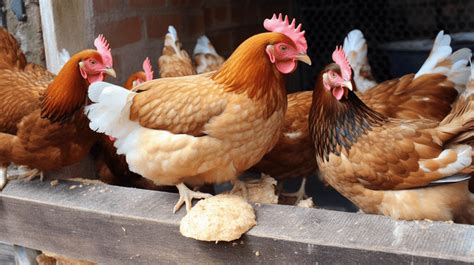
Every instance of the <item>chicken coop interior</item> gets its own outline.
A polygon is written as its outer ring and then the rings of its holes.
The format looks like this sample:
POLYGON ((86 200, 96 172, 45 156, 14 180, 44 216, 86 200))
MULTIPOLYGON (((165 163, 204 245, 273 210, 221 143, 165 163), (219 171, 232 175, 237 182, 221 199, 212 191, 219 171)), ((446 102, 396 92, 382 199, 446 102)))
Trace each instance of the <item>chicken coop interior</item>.
POLYGON ((471 52, 474 48, 474 1, 468 0, 121 0, 0 0, 0 68, 0 144, 10 149, 0 149, 0 264, 40 265, 61 264, 371 264, 383 262, 389 264, 474 264, 474 186, 471 147, 474 141, 474 72, 471 68, 471 52), (53 92, 73 84, 86 87, 79 92, 53 92), (256 45, 264 34, 273 35, 268 43, 256 45), (71 71, 79 81, 67 82, 64 76, 71 71), (62 99, 64 106, 55 112, 55 99, 62 99), (233 89, 241 81, 245 89, 233 89), (5 143, 7 134, 16 140, 5 143), (278 14, 288 15, 287 24, 278 14), (245 51, 261 48, 258 54, 245 51), (71 93, 79 100, 65 98, 71 93), (274 88, 284 87, 283 95, 274 88), (257 80, 248 84, 239 80, 257 80), (93 52, 95 57, 83 57, 93 52))

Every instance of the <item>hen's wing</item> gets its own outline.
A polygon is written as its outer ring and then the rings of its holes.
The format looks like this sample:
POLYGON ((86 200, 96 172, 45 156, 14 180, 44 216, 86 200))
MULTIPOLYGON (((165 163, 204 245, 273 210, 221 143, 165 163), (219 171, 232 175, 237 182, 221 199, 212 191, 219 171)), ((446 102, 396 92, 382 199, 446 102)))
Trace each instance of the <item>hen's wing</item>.
POLYGON ((188 76, 187 77, 160 79, 149 81, 138 87, 138 91, 144 91, 134 96, 130 111, 130 120, 138 120, 141 126, 154 129, 160 129, 167 130, 176 134, 181 133, 197 136, 205 134, 205 130, 204 126, 209 120, 223 112, 226 108, 227 102, 222 86, 217 84, 206 75, 188 76))
POLYGON ((178 38, 176 30, 173 26, 169 26, 168 31, 165 37, 165 41, 162 54, 158 60, 158 65, 160 73, 160 77, 174 77, 192 75, 196 74, 190 58, 187 52, 181 49, 181 44, 178 38))
POLYGON ((367 91, 365 94, 359 95, 363 102, 373 109, 390 117, 409 119, 417 119, 424 118, 439 121, 447 115, 451 109, 451 105, 457 97, 458 93, 451 82, 444 75, 438 74, 431 74, 422 76, 414 80, 414 74, 410 74, 398 79, 386 81, 367 91))
POLYGON ((6 133, 15 134, 17 130, 17 125, 23 117, 29 114, 40 107, 40 101, 48 85, 53 80, 54 76, 41 66, 30 64, 25 67, 25 70, 0 70, 0 111, 3 115, 0 115, 0 131, 6 133))
POLYGON ((433 129, 437 126, 437 122, 423 120, 402 122, 398 120, 393 120, 385 125, 373 128, 370 132, 359 138, 349 151, 342 153, 341 157, 337 157, 341 164, 337 168, 333 167, 334 173, 341 170, 340 174, 344 173, 346 163, 350 163, 354 174, 352 181, 356 181, 371 189, 407 189, 426 186, 433 182, 461 173, 471 165, 471 147, 467 145, 457 145, 450 147, 444 147, 439 144, 433 129))
POLYGON ((19 45, 15 38, 4 28, 0 27, 0 69, 22 69, 27 65, 26 59, 24 54, 21 50, 19 45))

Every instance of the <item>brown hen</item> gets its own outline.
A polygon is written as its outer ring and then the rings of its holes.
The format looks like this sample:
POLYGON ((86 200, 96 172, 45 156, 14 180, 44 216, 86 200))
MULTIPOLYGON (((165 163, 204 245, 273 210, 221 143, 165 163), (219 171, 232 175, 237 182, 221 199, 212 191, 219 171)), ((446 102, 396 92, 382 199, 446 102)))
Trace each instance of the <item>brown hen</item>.
POLYGON ((269 32, 252 36, 241 44, 219 70, 205 74, 175 78, 163 78, 147 82, 137 88, 138 94, 104 82, 93 84, 89 90, 89 97, 94 103, 87 108, 91 128, 118 138, 114 143, 119 153, 124 153, 131 170, 161 185, 176 185, 180 193, 180 199, 176 205, 175 210, 185 203, 188 210, 191 206, 191 199, 210 196, 190 191, 184 184, 198 185, 206 183, 219 183, 236 180, 236 176, 258 162, 276 143, 280 133, 287 104, 284 75, 292 72, 296 69, 298 61, 310 63, 309 58, 306 54, 307 47, 304 32, 281 17, 275 16, 264 23, 269 32))
POLYGON ((202 36, 197 39, 197 42, 193 52, 193 56, 196 67, 196 71, 198 74, 210 72, 219 69, 224 62, 224 58, 218 54, 214 47, 210 41, 206 36, 202 36))
MULTIPOLYGON (((0 108, 0 162, 1 166, 0 175, 0 186, 4 187, 7 167, 11 163, 35 169, 24 173, 21 177, 32 177, 45 171, 54 170, 78 162, 88 153, 91 146, 96 140, 97 135, 88 128, 88 121, 82 110, 87 98, 87 88, 91 82, 102 80, 105 74, 115 75, 112 67, 112 60, 108 46, 104 38, 100 36, 96 39, 95 44, 98 50, 85 50, 78 53, 69 60, 57 76, 55 77, 43 68, 35 65, 27 65, 24 69, 14 68, 0 70, 0 108)), ((0 55, 1 65, 11 64, 10 57, 0 55)))
POLYGON ((317 81, 314 92, 309 121, 309 128, 316 152, 316 158, 320 171, 327 182, 366 213, 387 215, 397 219, 412 220, 421 220, 426 219, 444 221, 452 220, 465 223, 474 223, 474 197, 468 190, 468 180, 474 169, 471 165, 472 161, 472 145, 474 138, 474 81, 460 96, 449 114, 441 121, 418 119, 396 119, 390 118, 370 108, 352 91, 351 70, 343 51, 336 49, 332 59, 338 64, 331 65, 323 70, 317 81))
POLYGON ((0 26, 0 54, 2 55, 2 59, 0 61, 0 69, 23 69, 27 64, 26 58, 24 54, 20 48, 20 46, 14 37, 4 28, 0 26))
POLYGON ((162 54, 158 60, 158 66, 160 73, 160 78, 171 77, 176 77, 183 76, 192 75, 196 74, 191 59, 189 55, 186 51, 181 48, 181 43, 179 40, 176 29, 172 26, 168 26, 168 32, 165 37, 165 40, 163 49, 162 54))
MULTIPOLYGON (((446 49, 451 50, 450 43, 446 40, 450 37, 440 32, 437 37, 431 53, 424 65, 431 65, 431 68, 422 67, 418 73, 406 75, 400 78, 383 82, 362 94, 358 94, 361 100, 376 111, 393 118, 425 118, 439 121, 447 115, 451 109, 451 105, 457 97, 458 91, 462 91, 469 76, 469 68, 465 66, 471 55, 470 50, 466 49, 459 50, 452 54, 445 54, 446 49)), ((313 92, 309 91, 288 94, 288 109, 285 118, 285 126, 279 141, 272 151, 266 155, 252 170, 268 174, 280 181, 288 178, 301 177, 305 178, 316 172, 317 166, 313 158, 314 148, 310 143, 307 123, 313 92)), ((296 194, 286 194, 298 196, 297 200, 304 198, 304 184, 296 194)), ((336 64, 327 67, 337 67, 336 64)), ((351 80, 355 87, 356 82, 351 80)))

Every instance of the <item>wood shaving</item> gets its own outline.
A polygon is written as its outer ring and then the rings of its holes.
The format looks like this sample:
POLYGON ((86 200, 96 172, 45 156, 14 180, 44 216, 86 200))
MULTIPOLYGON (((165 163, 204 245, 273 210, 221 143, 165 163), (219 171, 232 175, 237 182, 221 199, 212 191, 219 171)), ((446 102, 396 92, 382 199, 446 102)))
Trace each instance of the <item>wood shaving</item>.
POLYGON ((58 185, 59 183, 59 181, 57 180, 52 180, 50 183, 51 187, 54 187, 58 185))

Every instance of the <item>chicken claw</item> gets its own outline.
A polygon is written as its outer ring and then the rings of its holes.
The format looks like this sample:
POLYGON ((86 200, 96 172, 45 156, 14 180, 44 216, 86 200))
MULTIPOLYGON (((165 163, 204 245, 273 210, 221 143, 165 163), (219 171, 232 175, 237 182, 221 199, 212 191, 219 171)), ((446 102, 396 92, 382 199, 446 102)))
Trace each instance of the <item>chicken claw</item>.
POLYGON ((30 168, 24 166, 20 166, 18 170, 19 170, 19 172, 12 175, 7 176, 7 179, 10 180, 16 179, 21 180, 30 181, 39 176, 41 182, 42 180, 43 182, 44 176, 43 172, 37 169, 28 169, 30 168))
POLYGON ((184 183, 181 183, 177 185, 176 186, 179 192, 180 197, 173 210, 173 213, 175 213, 180 209, 184 202, 186 205, 186 210, 189 211, 192 207, 192 199, 203 199, 207 198, 212 197, 212 195, 207 193, 198 192, 190 190, 184 183))
POLYGON ((233 181, 233 187, 231 191, 230 190, 230 194, 236 194, 240 189, 242 193, 242 197, 246 200, 248 200, 248 191, 246 182, 242 181, 238 179, 237 179, 233 181))
POLYGON ((302 199, 306 199, 307 197, 305 190, 306 184, 306 178, 303 178, 300 188, 299 187, 298 191, 291 193, 281 193, 281 195, 288 197, 296 197, 296 201, 295 201, 294 205, 297 205, 302 199))
POLYGON ((0 189, 1 191, 4 187, 7 181, 7 167, 0 167, 0 189))

